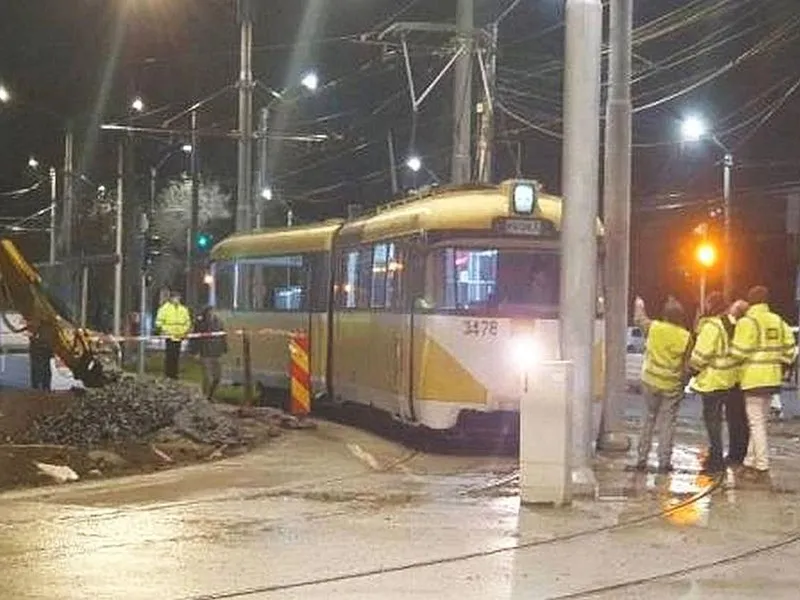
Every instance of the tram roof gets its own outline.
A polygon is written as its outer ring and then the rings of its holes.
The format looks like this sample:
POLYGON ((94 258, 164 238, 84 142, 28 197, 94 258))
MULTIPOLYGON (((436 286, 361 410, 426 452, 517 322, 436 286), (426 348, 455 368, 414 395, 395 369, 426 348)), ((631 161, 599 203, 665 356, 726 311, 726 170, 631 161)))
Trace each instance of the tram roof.
MULTIPOLYGON (((507 181, 495 186, 463 187, 434 189, 430 194, 419 198, 413 197, 384 207, 375 214, 346 223, 337 236, 345 243, 370 242, 382 239, 410 235, 424 231, 492 230, 497 218, 529 218, 517 215, 511 209, 509 196, 512 185, 518 181, 507 181)), ((558 232, 561 228, 562 201, 559 197, 539 192, 536 210, 530 217, 551 221, 558 232)), ((601 223, 598 219, 597 234, 602 237, 604 231, 601 223)))
POLYGON ((257 257, 267 255, 298 254, 331 251, 334 237, 344 222, 343 220, 331 220, 316 224, 289 228, 257 230, 233 235, 218 243, 211 251, 211 259, 216 260, 257 257))
MULTIPOLYGON (((346 244, 365 243, 425 232, 442 231, 491 231, 498 218, 536 218, 550 221, 557 231, 561 231, 562 209, 562 198, 539 192, 535 212, 528 217, 515 214, 511 209, 509 198, 512 186, 520 180, 510 180, 494 186, 480 185, 434 188, 424 195, 415 196, 383 206, 376 212, 351 221, 333 220, 311 225, 249 232, 234 235, 222 241, 212 249, 211 258, 215 260, 328 251, 332 249, 334 237, 346 244)), ((597 221, 597 236, 604 235, 602 223, 597 221)))

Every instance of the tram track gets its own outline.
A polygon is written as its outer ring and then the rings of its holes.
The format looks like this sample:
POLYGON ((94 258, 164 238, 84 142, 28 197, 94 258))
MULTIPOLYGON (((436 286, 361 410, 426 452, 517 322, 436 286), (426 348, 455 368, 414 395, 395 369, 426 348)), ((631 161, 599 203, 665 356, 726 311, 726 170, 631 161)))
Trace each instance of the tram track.
MULTIPOLYGON (((451 564, 525 550, 555 545, 597 535, 619 531, 661 519, 686 508, 706 498, 721 489, 724 478, 720 477, 690 497, 663 510, 657 511, 619 523, 580 530, 570 533, 549 538, 517 543, 489 550, 483 550, 424 560, 407 562, 392 566, 355 571, 285 583, 252 587, 184 597, 179 600, 227 600, 265 594, 290 591, 332 584, 369 579, 426 568, 451 564)), ((800 532, 797 535, 778 543, 756 548, 733 556, 695 566, 693 570, 699 570, 742 559, 750 555, 755 555, 792 544, 800 540, 800 532)), ((552 598, 576 598, 605 592, 606 588, 596 588, 589 590, 584 590, 552 598)), ((625 582, 620 582, 608 587, 608 591, 648 583, 649 577, 625 582)), ((671 574, 655 574, 652 580, 680 575, 682 571, 691 572, 691 568, 686 567, 671 574)))

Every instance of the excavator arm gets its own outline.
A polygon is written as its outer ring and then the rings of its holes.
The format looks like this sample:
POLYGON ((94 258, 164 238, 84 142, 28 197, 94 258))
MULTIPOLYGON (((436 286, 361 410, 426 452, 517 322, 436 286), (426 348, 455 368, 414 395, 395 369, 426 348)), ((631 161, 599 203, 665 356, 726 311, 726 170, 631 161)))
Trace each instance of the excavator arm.
POLYGON ((49 344, 53 351, 70 369, 75 377, 80 380, 88 387, 101 387, 119 378, 119 371, 102 347, 102 342, 95 341, 101 339, 78 327, 61 315, 43 285, 41 277, 34 267, 25 259, 10 239, 0 239, 0 290, 8 303, 26 319, 28 331, 38 335, 49 344))

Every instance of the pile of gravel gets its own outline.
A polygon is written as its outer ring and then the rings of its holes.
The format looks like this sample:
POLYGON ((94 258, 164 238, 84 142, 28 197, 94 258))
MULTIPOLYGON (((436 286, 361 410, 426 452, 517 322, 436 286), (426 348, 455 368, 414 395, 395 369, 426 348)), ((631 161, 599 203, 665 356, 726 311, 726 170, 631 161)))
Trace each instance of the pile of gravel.
POLYGON ((35 421, 23 437, 26 442, 86 447, 100 444, 143 441, 160 430, 168 427, 199 443, 217 445, 236 445, 242 443, 241 432, 229 418, 218 411, 197 389, 175 381, 131 375, 126 375, 102 388, 82 390, 68 410, 60 414, 42 417, 35 421))

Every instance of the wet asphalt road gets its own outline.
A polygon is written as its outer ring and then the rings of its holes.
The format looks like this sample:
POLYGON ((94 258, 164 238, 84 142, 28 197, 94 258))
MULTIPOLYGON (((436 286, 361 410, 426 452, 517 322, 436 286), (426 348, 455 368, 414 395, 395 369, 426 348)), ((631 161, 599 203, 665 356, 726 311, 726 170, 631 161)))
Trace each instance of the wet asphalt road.
POLYGON ((419 453, 352 428, 325 423, 315 432, 296 432, 253 454, 225 461, 147 476, 0 495, 0 599, 57 599, 336 598, 554 598, 638 579, 641 583, 578 597, 617 598, 797 598, 800 576, 794 566, 800 558, 800 542, 714 567, 698 568, 800 533, 797 492, 800 488, 800 452, 792 435, 775 436, 774 467, 778 492, 722 490, 670 515, 625 528, 604 530, 566 540, 554 539, 575 532, 611 528, 623 521, 653 515, 711 484, 695 474, 703 441, 691 404, 686 402, 675 460, 682 472, 666 477, 625 475, 621 460, 598 460, 599 501, 577 501, 567 510, 520 508, 512 477, 516 466, 514 458, 442 456, 419 453), (651 582, 650 576, 687 571, 651 582))

